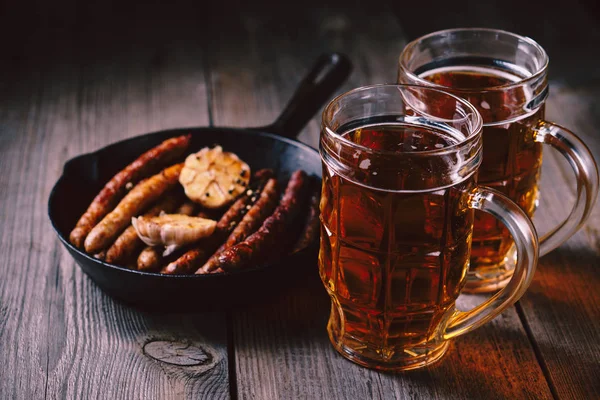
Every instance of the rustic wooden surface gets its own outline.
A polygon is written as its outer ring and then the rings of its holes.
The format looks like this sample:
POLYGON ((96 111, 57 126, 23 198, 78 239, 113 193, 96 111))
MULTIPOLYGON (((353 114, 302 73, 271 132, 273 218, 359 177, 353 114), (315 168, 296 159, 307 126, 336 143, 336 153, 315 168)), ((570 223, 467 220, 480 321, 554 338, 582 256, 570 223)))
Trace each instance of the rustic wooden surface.
MULTIPOLYGON (((332 2, 318 7, 247 5, 239 1, 205 10, 183 0, 172 6, 109 2, 81 4, 64 0, 60 6, 41 2, 8 4, 1 14, 8 23, 0 24, 0 41, 4 50, 0 85, 0 263, 4 270, 0 284, 0 399, 75 398, 135 399, 139 398, 342 399, 371 398, 536 398, 579 399, 600 397, 600 218, 599 205, 587 225, 564 245, 541 260, 533 285, 521 301, 486 326, 455 341, 444 361, 429 369, 401 374, 384 374, 358 367, 339 356, 328 342, 325 327, 330 304, 315 272, 312 280, 271 301, 225 312, 174 314, 143 312, 111 300, 86 277, 58 242, 46 216, 47 197, 66 160, 124 138, 159 129, 188 126, 263 126, 275 120, 299 81, 322 51, 340 51, 349 55, 355 67, 352 76, 339 92, 361 85, 394 81, 396 57, 407 40, 427 31, 453 26, 440 17, 418 23, 414 15, 393 5, 332 2)), ((599 160, 600 88, 594 68, 584 62, 576 63, 588 74, 571 72, 573 60, 582 58, 599 36, 597 30, 584 30, 596 18, 587 12, 588 3, 573 4, 576 30, 567 37, 572 42, 585 37, 580 47, 561 54, 551 30, 519 29, 507 13, 498 13, 496 21, 478 7, 472 24, 507 28, 539 39, 557 63, 556 75, 551 68, 552 87, 547 118, 572 128, 588 143, 599 160)), ((553 152, 545 151, 541 204, 535 221, 542 232, 566 215, 565 203, 573 200, 574 188, 570 168, 553 152)), ((317 145, 319 117, 315 117, 299 137, 311 146, 317 145)), ((470 308, 484 296, 464 296, 460 305, 470 308)), ((547 24, 558 21, 556 12, 551 12, 547 24)))

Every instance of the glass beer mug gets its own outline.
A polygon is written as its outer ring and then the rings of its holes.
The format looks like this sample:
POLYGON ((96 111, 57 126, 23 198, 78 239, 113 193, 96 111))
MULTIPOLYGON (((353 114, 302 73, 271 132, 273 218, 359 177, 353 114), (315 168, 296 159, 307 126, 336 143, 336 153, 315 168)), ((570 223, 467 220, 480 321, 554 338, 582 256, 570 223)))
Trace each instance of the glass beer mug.
POLYGON ((524 212, 513 202, 495 190, 477 186, 477 174, 482 158, 482 119, 476 109, 465 100, 438 89, 408 85, 378 85, 355 89, 332 100, 323 111, 320 146, 323 168, 319 265, 320 276, 331 298, 331 313, 327 328, 332 345, 345 357, 361 365, 382 370, 406 370, 426 366, 441 358, 448 348, 448 340, 478 327, 493 318, 521 297, 531 281, 538 257, 538 243, 534 228, 524 212), (514 273, 506 287, 490 299, 469 312, 456 311, 455 302, 466 282, 474 220, 474 210, 480 210, 499 220, 513 236, 517 254, 514 273))
MULTIPOLYGON (((575 205, 569 216, 562 223, 540 238, 540 255, 545 255, 563 243, 579 229, 589 215, 598 193, 598 170, 592 155, 583 142, 567 129, 544 120, 545 101, 548 95, 548 56, 542 47, 531 39, 503 31, 479 28, 464 28, 435 32, 417 39, 406 46, 399 57, 398 83, 427 85, 448 91, 467 100, 477 108, 483 119, 483 161, 479 171, 478 182, 501 192, 514 201, 532 218, 537 205, 539 193, 538 185, 542 162, 542 144, 549 144, 567 158, 577 177, 577 192, 575 205)), ((491 292, 503 287, 509 280, 514 268, 514 254, 513 241, 507 229, 490 215, 476 211, 470 267, 466 291, 471 292, 491 292)))

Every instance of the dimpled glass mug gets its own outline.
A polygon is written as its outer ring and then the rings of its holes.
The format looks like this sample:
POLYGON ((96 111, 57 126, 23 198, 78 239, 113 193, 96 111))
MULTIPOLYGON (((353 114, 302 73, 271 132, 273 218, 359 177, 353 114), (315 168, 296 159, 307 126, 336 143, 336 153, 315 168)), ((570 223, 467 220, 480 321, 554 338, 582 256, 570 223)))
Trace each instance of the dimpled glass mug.
POLYGON ((482 155, 481 117, 474 107, 460 98, 438 89, 407 85, 379 85, 358 88, 334 98, 324 109, 320 142, 323 171, 319 265, 320 276, 331 298, 332 306, 327 329, 332 343, 339 353, 360 365, 382 370, 406 370, 426 366, 440 359, 448 349, 448 340, 478 327, 496 316, 520 297, 531 282, 538 256, 538 242, 532 223, 518 206, 498 192, 477 185, 476 178, 482 155), (466 281, 475 209, 489 213, 505 224, 515 239, 517 258, 514 275, 506 287, 490 299, 468 312, 456 311, 455 303, 466 281))
MULTIPOLYGON (((549 144, 565 156, 575 171, 577 179, 577 192, 575 205, 568 218, 540 239, 540 255, 546 254, 564 242, 579 229, 590 213, 598 192, 598 173, 596 164, 589 150, 573 133, 557 125, 544 120, 544 104, 548 94, 548 58, 543 48, 531 39, 503 31, 479 28, 465 28, 435 32, 417 39, 406 46, 399 57, 398 83, 427 85, 448 91, 467 100, 477 108, 483 119, 483 161, 479 171, 478 182, 501 192, 514 201, 532 218, 537 205, 539 192, 538 185, 542 161, 542 143, 549 144)), ((514 252, 513 241, 507 229, 490 215, 476 211, 471 260, 466 292, 491 292, 503 287, 509 280, 514 268, 514 252)))

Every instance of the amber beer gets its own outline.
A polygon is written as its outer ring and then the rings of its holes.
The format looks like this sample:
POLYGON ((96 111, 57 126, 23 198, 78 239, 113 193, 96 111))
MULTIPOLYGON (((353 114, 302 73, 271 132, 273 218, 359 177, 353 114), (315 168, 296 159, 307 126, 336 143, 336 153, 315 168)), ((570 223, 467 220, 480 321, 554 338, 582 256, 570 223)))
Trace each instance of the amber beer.
MULTIPOLYGON (((516 202, 529 217, 533 217, 538 204, 543 144, 549 144, 560 152, 574 169, 577 182, 575 205, 566 219, 540 239, 540 255, 546 254, 561 244, 577 231, 590 214, 598 192, 598 171, 591 152, 577 136, 568 130, 544 119, 545 102, 548 95, 548 57, 543 48, 531 39, 504 31, 480 28, 459 28, 430 33, 408 43, 400 54, 398 68, 398 82, 433 87, 450 92, 468 101, 476 108, 483 118, 483 159, 478 175, 478 183, 497 190, 516 202)), ((513 241, 505 227, 490 216, 476 211, 470 267, 467 279, 466 290, 470 292, 492 292, 505 286, 513 272, 515 257, 513 241)))
MULTIPOLYGON (((460 65, 439 68, 426 71, 420 77, 438 85, 469 90, 467 100, 476 106, 485 121, 499 121, 503 123, 483 125, 483 162, 479 169, 478 183, 500 191, 514 201, 532 218, 537 205, 539 192, 538 186, 542 161, 542 144, 535 141, 535 132, 538 121, 544 118, 544 103, 535 111, 510 120, 510 112, 527 101, 527 94, 523 88, 508 95, 489 96, 477 91, 486 88, 504 86, 518 82, 526 77, 518 75, 516 66, 504 65, 503 69, 473 65, 460 65)), ((513 244, 512 237, 501 222, 487 214, 476 210, 471 258, 479 273, 484 273, 503 265, 513 244)), ((510 270, 499 274, 498 278, 501 282, 510 276, 510 270)))
POLYGON ((319 259, 320 276, 332 300, 328 331, 334 347, 345 357, 364 366, 386 370, 412 369, 431 364, 443 356, 448 346, 448 339, 476 328, 500 312, 519 297, 530 282, 537 256, 537 240, 530 222, 518 206, 495 192, 477 186, 476 178, 481 159, 481 118, 473 106, 457 97, 436 89, 405 85, 377 85, 353 90, 334 99, 324 110, 320 146, 323 163, 323 178, 321 204, 321 239, 319 259), (520 256, 515 275, 501 296, 495 297, 472 312, 462 313, 455 310, 455 303, 465 283, 471 250, 474 209, 492 211, 508 225, 517 242, 520 256))
MULTIPOLYGON (((474 175, 459 180, 446 187, 420 191, 402 191, 410 188, 410 177, 384 174, 378 181, 384 186, 397 186, 395 191, 380 190, 366 185, 361 166, 373 156, 356 157, 352 166, 352 179, 339 175, 326 164, 323 171, 321 252, 319 262, 321 278, 338 303, 332 309, 331 330, 352 346, 363 342, 385 355, 392 355, 398 350, 426 344, 443 317, 453 305, 464 282, 468 261, 473 222, 473 210, 467 206, 470 192, 475 186, 474 175)), ((369 148, 398 152, 413 152, 444 148, 457 143, 455 139, 440 132, 412 128, 399 124, 382 124, 362 127, 343 134, 349 141, 369 148)), ((413 165, 416 170, 428 169, 428 160, 424 160, 422 165, 413 165)))

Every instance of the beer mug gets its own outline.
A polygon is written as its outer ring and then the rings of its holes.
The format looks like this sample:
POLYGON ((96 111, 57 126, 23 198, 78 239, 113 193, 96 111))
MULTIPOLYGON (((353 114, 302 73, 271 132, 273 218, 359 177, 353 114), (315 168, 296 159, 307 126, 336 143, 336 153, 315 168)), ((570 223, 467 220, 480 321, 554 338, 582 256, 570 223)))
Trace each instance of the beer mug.
POLYGON ((327 328, 332 345, 345 357, 363 366, 384 370, 406 370, 426 366, 441 358, 446 351, 450 339, 475 329, 493 318, 521 297, 531 281, 538 258, 537 237, 531 221, 516 204, 495 190, 478 186, 477 174, 482 158, 482 119, 476 109, 465 100, 436 88, 408 85, 378 85, 354 89, 332 100, 323 111, 320 146, 323 168, 319 265, 320 276, 331 298, 331 313, 327 328), (480 210, 499 220, 513 236, 517 254, 514 274, 505 288, 492 298, 468 312, 456 311, 455 302, 466 282, 474 220, 474 210, 480 210))
MULTIPOLYGON (((577 192, 575 205, 567 219, 540 238, 540 256, 548 253, 564 242, 580 228, 590 213, 598 192, 598 170, 592 155, 584 143, 568 130, 544 119, 544 104, 548 94, 548 56, 542 47, 531 39, 500 30, 473 28, 465 28, 435 32, 417 39, 406 46, 399 57, 398 83, 426 85, 449 91, 468 101, 476 107, 483 119, 483 161, 478 174, 478 183, 500 191, 515 202, 532 218, 538 203, 539 190, 538 186, 542 162, 542 144, 549 144, 560 152, 574 169, 577 180, 577 192)), ((513 241, 507 229, 490 215, 476 211, 470 267, 466 291, 471 292, 488 292, 503 287, 509 280, 514 268, 514 254, 513 241)))

